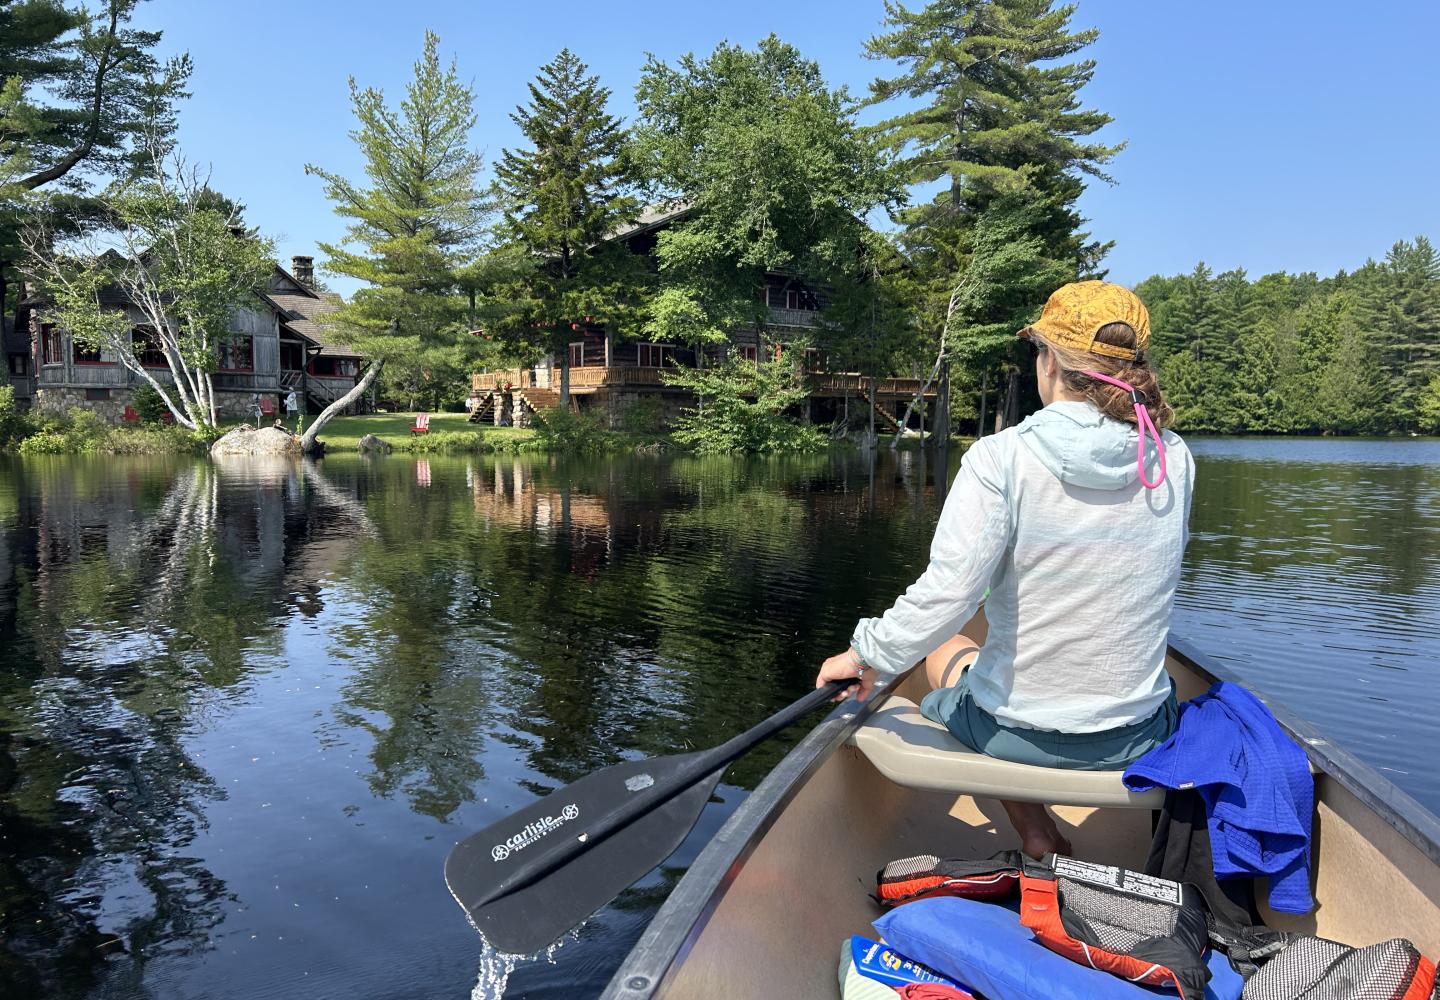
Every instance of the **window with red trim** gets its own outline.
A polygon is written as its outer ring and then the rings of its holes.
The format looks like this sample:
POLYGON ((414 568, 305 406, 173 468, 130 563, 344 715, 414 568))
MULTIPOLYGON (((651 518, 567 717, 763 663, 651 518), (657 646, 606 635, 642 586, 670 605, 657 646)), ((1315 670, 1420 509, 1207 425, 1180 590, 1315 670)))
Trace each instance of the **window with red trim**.
POLYGON ((664 345, 642 343, 637 345, 638 351, 638 365, 642 367, 662 367, 664 363, 664 345))
POLYGON ((358 373, 358 360, 350 358, 318 357, 312 360, 309 370, 310 374, 321 377, 355 377, 358 373))
POLYGON ((246 336, 223 339, 218 346, 218 370, 230 372, 253 372, 253 338, 246 336))
POLYGON ((62 339, 60 331, 55 328, 53 324, 42 324, 40 335, 42 358, 42 364, 63 364, 62 339))
POLYGON ((738 349, 740 357, 744 360, 754 363, 758 362, 758 348, 753 345, 741 345, 738 349))

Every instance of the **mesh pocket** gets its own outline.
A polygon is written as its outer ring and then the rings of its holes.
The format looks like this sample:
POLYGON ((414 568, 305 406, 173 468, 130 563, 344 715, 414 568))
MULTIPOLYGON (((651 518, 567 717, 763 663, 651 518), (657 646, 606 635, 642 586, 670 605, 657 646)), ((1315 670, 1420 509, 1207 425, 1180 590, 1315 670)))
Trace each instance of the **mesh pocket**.
POLYGON ((1131 953, 1139 942, 1172 936, 1177 923, 1179 908, 1169 904, 1153 902, 1062 877, 1057 880, 1062 905, 1075 914, 1082 916, 1105 950, 1131 953))
POLYGON ((1242 1000, 1401 1000, 1412 986, 1420 966, 1420 957, 1408 940, 1396 939, 1359 949, 1316 937, 1304 937, 1297 940, 1264 965, 1245 985, 1242 1000))
POLYGON ((1008 899, 1015 894, 1019 880, 1019 863, 1012 852, 1003 852, 994 857, 980 861, 953 858, 943 859, 933 855, 919 855, 890 862, 877 875, 877 890, 874 898, 883 906, 894 906, 917 899, 940 895, 946 895, 985 900, 1008 899))

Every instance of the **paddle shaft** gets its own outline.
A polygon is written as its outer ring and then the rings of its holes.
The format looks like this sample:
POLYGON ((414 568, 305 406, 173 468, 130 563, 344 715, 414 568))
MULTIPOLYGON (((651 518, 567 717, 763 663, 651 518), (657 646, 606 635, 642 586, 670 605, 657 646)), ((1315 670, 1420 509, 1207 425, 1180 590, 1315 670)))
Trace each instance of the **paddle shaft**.
POLYGON ((764 740, 784 729, 855 683, 855 678, 830 683, 805 696, 748 730, 723 744, 697 756, 682 768, 602 816, 580 834, 565 842, 565 846, 540 857, 520 867, 469 908, 473 910, 531 886, 642 816, 663 805, 692 786, 724 767, 764 740))

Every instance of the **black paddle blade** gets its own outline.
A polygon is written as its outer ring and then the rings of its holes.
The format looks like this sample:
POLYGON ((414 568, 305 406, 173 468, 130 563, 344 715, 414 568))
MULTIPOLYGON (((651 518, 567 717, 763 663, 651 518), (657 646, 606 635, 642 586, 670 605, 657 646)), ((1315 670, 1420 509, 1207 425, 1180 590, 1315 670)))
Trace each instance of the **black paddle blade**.
POLYGON ((570 852, 576 841, 588 835, 586 827, 645 790, 678 778, 684 767, 702 755, 698 753, 620 763, 582 778, 459 842, 446 859, 445 876, 449 889, 490 944, 501 951, 528 955, 543 949, 599 909, 673 853, 694 826, 720 778, 723 768, 702 778, 661 805, 640 816, 532 884, 487 902, 500 884, 522 866, 570 852))

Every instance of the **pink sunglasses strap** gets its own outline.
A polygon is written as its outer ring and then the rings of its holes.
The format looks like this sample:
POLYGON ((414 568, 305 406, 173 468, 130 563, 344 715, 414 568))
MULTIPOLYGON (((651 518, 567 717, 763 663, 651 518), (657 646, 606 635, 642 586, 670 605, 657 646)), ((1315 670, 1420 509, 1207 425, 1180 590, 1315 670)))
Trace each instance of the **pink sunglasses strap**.
POLYGON ((1134 406, 1139 434, 1137 445, 1137 462, 1139 479, 1146 489, 1156 489, 1165 481, 1167 469, 1166 464, 1166 455, 1161 436, 1142 401, 1143 395, 1131 385, 1119 379, 1094 371, 1084 371, 1086 375, 1129 392, 1134 406), (1147 435, 1153 438, 1159 458, 1159 478, 1153 483, 1145 479, 1144 450, 1147 435))

